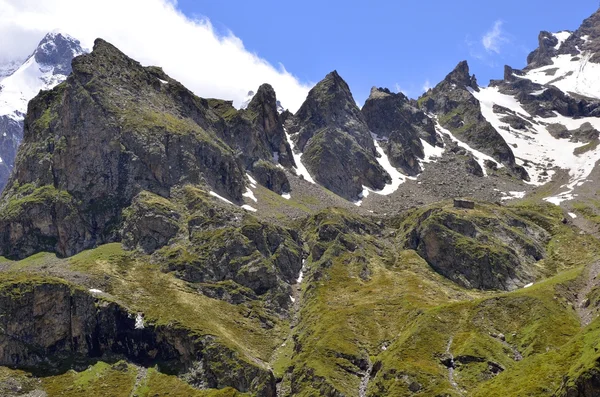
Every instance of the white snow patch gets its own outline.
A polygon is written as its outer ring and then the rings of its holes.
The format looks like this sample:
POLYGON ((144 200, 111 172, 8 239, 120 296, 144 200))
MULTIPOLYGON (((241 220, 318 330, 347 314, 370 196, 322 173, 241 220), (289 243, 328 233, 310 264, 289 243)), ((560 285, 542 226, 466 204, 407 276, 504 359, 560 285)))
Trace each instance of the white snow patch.
POLYGON ((291 195, 288 191, 288 193, 284 193, 281 195, 284 199, 289 200, 291 199, 291 195))
POLYGON ((254 208, 248 205, 242 205, 241 208, 247 211, 252 212, 257 212, 257 209, 254 208))
POLYGON ((385 186, 382 190, 373 192, 380 195, 389 195, 396 191, 400 186, 400 185, 406 181, 406 176, 401 173, 394 167, 392 165, 387 155, 376 139, 374 139, 374 143, 377 153, 381 156, 377 160, 378 162, 385 170, 391 177, 392 180, 390 184, 385 186))
POLYGON ((503 165, 490 156, 483 153, 471 147, 467 144, 463 142, 458 139, 448 130, 443 128, 436 119, 436 128, 439 133, 443 133, 449 135, 452 141, 456 143, 460 147, 470 152, 479 164, 482 170, 483 170, 484 176, 488 176, 484 161, 488 160, 493 162, 497 164, 498 168, 502 168, 503 165))
POLYGON ((253 192, 248 187, 246 191, 242 196, 249 198, 255 202, 259 202, 258 201, 253 192))
POLYGON ((93 294, 101 294, 104 292, 102 291, 101 290, 92 288, 93 289, 89 289, 89 292, 93 294))
POLYGON ((536 91, 532 92, 531 95, 533 96, 537 96, 541 95, 548 90, 546 89, 548 88, 546 88, 536 91))
POLYGON ((545 198, 543 200, 549 202, 558 206, 559 205, 563 202, 573 200, 575 196, 568 191, 566 192, 561 193, 558 195, 545 198))
POLYGON ((506 195, 500 199, 502 200, 510 200, 524 198, 526 194, 526 192, 514 191, 510 191, 507 193, 502 192, 503 195, 506 195))
POLYGON ((232 202, 223 197, 212 191, 209 192, 210 195, 219 199, 229 204, 234 205, 236 205, 232 203, 232 202))
POLYGON ((583 123, 589 122, 595 129, 600 129, 600 118, 593 117, 574 119, 568 118, 555 113, 557 117, 549 118, 534 117, 528 113, 514 97, 500 93, 497 87, 482 88, 479 92, 469 90, 480 101, 482 113, 509 145, 520 165, 526 167, 531 179, 530 184, 539 186, 548 182, 554 172, 552 168, 557 167, 568 171, 570 178, 569 183, 564 186, 565 191, 554 197, 545 198, 546 201, 557 204, 573 198, 571 193, 574 188, 585 181, 593 169, 597 160, 600 159, 600 147, 577 156, 573 151, 583 143, 571 142, 566 139, 556 139, 547 130, 546 125, 559 123, 571 130, 579 128, 583 123), (507 108, 522 118, 533 122, 533 126, 526 131, 516 130, 500 120, 502 116, 493 112, 494 103, 507 108))
POLYGON ((560 31, 562 32, 554 33, 552 35, 558 39, 558 44, 554 47, 557 51, 563 43, 572 35, 572 32, 566 31, 560 31))
POLYGON ((135 321, 135 329, 144 329, 143 313, 137 313, 135 321))
POLYGON ((306 181, 315 184, 315 182, 306 168, 301 161, 302 153, 296 153, 295 145, 293 141, 285 128, 284 127, 284 132, 286 136, 287 141, 291 148, 294 160, 297 166, 296 171, 298 175, 302 175, 306 181))
MULTIPOLYGON (((395 192, 408 178, 407 176, 399 172, 391 163, 387 155, 379 143, 380 138, 376 135, 372 134, 374 140, 374 144, 377 152, 380 156, 377 160, 379 164, 390 176, 392 180, 390 184, 386 185, 382 190, 373 190, 363 185, 363 191, 360 198, 357 202, 353 203, 358 206, 362 205, 362 202, 364 198, 368 197, 369 193, 372 192, 379 195, 389 195, 395 192)), ((386 140, 384 138, 380 140, 386 140)))
POLYGON ((246 175, 248 178, 251 184, 252 189, 253 188, 256 188, 257 182, 249 173, 246 173, 246 175))
POLYGON ((534 285, 534 283, 530 283, 526 285, 522 288, 528 288, 534 285))
POLYGON ((168 84, 168 81, 164 81, 166 80, 159 79, 159 81, 163 84, 168 84))
POLYGON ((289 296, 292 303, 296 302, 295 301, 295 298, 294 297, 290 295, 291 296, 289 296))
POLYGON ((562 54, 552 58, 553 64, 528 71, 524 76, 514 75, 519 78, 524 78, 543 85, 550 84, 560 89, 566 93, 573 92, 585 96, 593 98, 600 98, 600 64, 589 62, 593 54, 587 51, 580 54, 575 58, 569 54, 562 54))
POLYGON ((576 219, 577 217, 578 216, 574 213, 570 212, 568 214, 571 218, 576 219))
POLYGON ((421 140, 424 150, 424 159, 420 162, 425 163, 430 163, 434 161, 443 155, 445 149, 442 147, 434 146, 430 144, 426 141, 422 139, 421 140))

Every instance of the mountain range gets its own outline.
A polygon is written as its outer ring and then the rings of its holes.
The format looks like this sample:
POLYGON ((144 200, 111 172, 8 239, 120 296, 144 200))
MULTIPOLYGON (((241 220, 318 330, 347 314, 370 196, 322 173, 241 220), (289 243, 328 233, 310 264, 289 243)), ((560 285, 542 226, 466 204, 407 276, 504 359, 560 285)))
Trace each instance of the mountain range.
POLYGON ((311 89, 297 113, 286 111, 268 82, 255 89, 239 109, 226 99, 201 98, 156 66, 144 66, 104 40, 97 39, 91 52, 66 33, 48 33, 29 57, 0 67, 0 373, 0 394, 8 396, 420 396, 534 396, 587 397, 600 395, 600 206, 599 195, 600 125, 600 11, 585 20, 577 31, 543 32, 524 69, 505 68, 504 77, 481 87, 465 60, 417 100, 376 86, 361 109, 340 73, 333 71, 311 89))

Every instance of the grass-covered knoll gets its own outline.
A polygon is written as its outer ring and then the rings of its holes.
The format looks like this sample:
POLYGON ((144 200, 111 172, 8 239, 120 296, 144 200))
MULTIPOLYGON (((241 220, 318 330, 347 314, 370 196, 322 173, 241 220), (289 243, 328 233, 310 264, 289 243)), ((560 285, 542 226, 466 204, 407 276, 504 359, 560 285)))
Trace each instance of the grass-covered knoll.
MULTIPOLYGON (((562 222, 562 211, 555 206, 524 204, 506 207, 478 202, 473 211, 454 209, 447 202, 412 211, 392 220, 362 217, 342 209, 326 209, 297 224, 295 232, 271 225, 241 212, 220 210, 220 204, 198 187, 189 186, 175 193, 171 201, 149 195, 143 201, 162 212, 174 211, 183 214, 178 220, 190 245, 178 243, 163 247, 182 263, 213 261, 210 246, 219 249, 231 243, 237 249, 252 241, 269 246, 276 235, 289 234, 291 240, 305 242, 290 248, 308 253, 299 292, 285 290, 297 300, 282 313, 274 312, 256 292, 228 278, 218 281, 188 283, 166 272, 160 256, 124 251, 119 244, 108 244, 63 260, 44 253, 23 261, 0 263, 6 269, 20 270, 20 277, 43 270, 51 273, 53 268, 85 275, 86 288, 101 288, 109 298, 144 316, 145 323, 182 328, 196 335, 213 335, 218 342, 237 352, 239 360, 273 370, 281 382, 281 396, 309 396, 339 393, 357 397, 365 374, 372 369, 367 385, 367 396, 410 396, 414 395, 549 396, 594 375, 599 355, 595 352, 597 321, 583 330, 573 305, 584 282, 585 267, 598 258, 600 242, 562 222), (416 250, 405 249, 413 227, 429 218, 434 211, 441 211, 440 220, 473 225, 489 235, 489 244, 506 244, 495 233, 512 233, 530 238, 533 232, 544 235, 544 259, 535 263, 538 275, 533 286, 510 292, 483 291, 463 288, 434 271, 416 250), (237 304, 207 296, 207 287, 212 294, 240 298, 237 304), (454 357, 453 381, 449 377, 449 357, 454 357)), ((88 374, 71 372, 42 381, 51 397, 51 388, 74 391, 108 389, 116 382, 142 396, 167 395, 213 395, 191 389, 185 382, 150 369, 140 378, 138 367, 96 364, 88 374)), ((237 395, 231 388, 214 395, 237 395)))
POLYGON ((298 325, 278 356, 282 361, 274 364, 281 372, 276 375, 284 377, 284 383, 292 395, 306 396, 335 390, 346 395, 357 395, 361 376, 368 368, 372 358, 381 352, 403 331, 408 321, 419 316, 424 308, 459 299, 467 299, 476 293, 466 292, 431 271, 425 262, 412 251, 397 252, 391 244, 384 239, 384 230, 375 223, 342 210, 325 210, 311 218, 306 225, 306 236, 311 254, 306 263, 305 281, 298 325))
POLYGON ((587 236, 579 236, 577 231, 562 222, 564 217, 560 208, 547 204, 532 205, 524 204, 509 207, 478 202, 473 210, 454 208, 451 203, 445 202, 410 211, 392 220, 391 225, 399 229, 399 243, 407 248, 416 250, 436 271, 466 287, 489 289, 514 290, 538 279, 553 275, 560 271, 588 263, 597 252, 597 247, 593 250, 594 238, 587 236), (580 248, 574 253, 570 252, 574 245, 580 248))
POLYGON ((151 263, 148 256, 137 256, 122 250, 120 244, 103 245, 95 250, 85 251, 67 260, 71 269, 89 274, 100 279, 108 277, 109 282, 104 291, 133 311, 144 313, 144 319, 153 324, 158 325, 180 326, 200 335, 214 335, 218 341, 240 353, 240 358, 254 363, 268 360, 272 351, 283 338, 282 334, 285 324, 267 313, 259 302, 249 306, 239 306, 204 296, 193 286, 167 273, 162 272, 159 266, 151 263), (263 321, 268 321, 271 327, 264 327, 263 321))
MULTIPOLYGON (((193 388, 183 380, 175 376, 166 375, 153 368, 142 368, 121 361, 114 364, 99 362, 80 372, 69 371, 61 375, 44 378, 40 381, 29 381, 26 385, 31 388, 30 384, 36 385, 36 390, 42 390, 47 393, 48 397, 71 397, 94 396, 127 397, 131 396, 144 397, 182 396, 197 397, 235 397, 248 395, 237 392, 235 389, 229 388, 218 390, 201 390, 193 388)), ((5 369, 0 367, 0 380, 4 373, 11 377, 21 376, 28 380, 27 374, 22 375, 18 372, 5 369)))
POLYGON ((445 393, 452 395, 478 395, 480 389, 485 396, 548 396, 548 390, 557 390, 562 379, 555 374, 566 369, 551 361, 540 367, 538 356, 560 351, 580 333, 579 319, 570 305, 568 289, 581 273, 579 269, 563 274, 526 289, 468 301, 443 305, 429 310, 409 325, 388 350, 380 355, 381 368, 373 381, 372 395, 410 396, 410 384, 416 383, 425 395, 441 395, 445 393), (454 358, 455 366, 453 379, 456 385, 450 382, 449 371, 444 362, 451 354, 454 358))
POLYGON ((479 203, 474 211, 457 210, 444 203, 421 210, 416 210, 389 222, 393 229, 386 228, 376 219, 370 220, 342 210, 325 210, 310 218, 303 227, 310 255, 306 263, 298 322, 286 344, 280 348, 273 364, 277 377, 282 377, 284 394, 306 396, 336 392, 357 396, 363 376, 372 363, 373 372, 367 388, 369 396, 456 395, 486 394, 488 384, 499 397, 502 389, 519 397, 519 390, 530 390, 532 396, 543 396, 560 387, 561 378, 556 373, 566 373, 575 361, 571 354, 559 362, 540 367, 540 381, 535 379, 539 357, 560 354, 581 335, 580 320, 572 307, 576 293, 581 286, 582 268, 597 259, 600 243, 563 222, 562 210, 550 205, 524 205, 508 207, 479 203), (402 249, 404 241, 410 237, 401 226, 422 221, 423 211, 442 209, 493 233, 500 218, 513 228, 534 230, 544 235, 545 259, 534 264, 540 270, 534 286, 508 293, 465 290, 435 272, 415 251, 402 249), (455 358, 454 385, 450 380, 446 361, 450 354, 455 358), (517 382, 512 378, 527 374, 517 382))

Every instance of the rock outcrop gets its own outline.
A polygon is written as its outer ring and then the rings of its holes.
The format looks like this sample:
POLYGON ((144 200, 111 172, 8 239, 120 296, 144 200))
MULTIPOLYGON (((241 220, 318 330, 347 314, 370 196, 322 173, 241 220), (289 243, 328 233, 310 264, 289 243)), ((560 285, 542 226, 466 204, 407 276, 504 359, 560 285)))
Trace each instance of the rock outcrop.
POLYGON ((30 370, 41 375, 59 374, 73 368, 83 370, 90 364, 100 360, 115 361, 122 358, 146 367, 156 366, 167 373, 187 376, 193 384, 209 388, 233 387, 242 392, 252 392, 265 397, 275 396, 275 382, 271 372, 255 364, 251 364, 210 336, 199 337, 191 331, 181 327, 161 326, 145 323, 142 313, 131 313, 116 303, 96 297, 83 290, 53 279, 36 279, 25 282, 2 283, 0 294, 0 366, 30 370))
POLYGON ((459 139, 476 149, 492 157, 506 166, 517 176, 522 179, 528 180, 528 175, 524 168, 516 164, 514 154, 503 138, 485 118, 482 114, 479 101, 471 94, 470 90, 478 91, 479 87, 474 76, 470 75, 467 62, 463 61, 440 83, 421 97, 418 101, 419 105, 424 111, 435 115, 440 125, 448 130, 459 139))
POLYGON ((505 210, 497 209, 494 217, 482 216, 474 212, 441 208, 416 211, 403 226, 407 239, 407 248, 416 250, 430 265, 434 270, 464 287, 491 290, 513 290, 528 284, 536 275, 534 264, 545 257, 545 245, 550 237, 544 229, 505 210))
POLYGON ((306 100, 293 118, 287 120, 286 125, 297 149, 303 152, 303 161, 311 175, 318 182, 331 191, 349 200, 358 200, 365 186, 375 190, 381 190, 391 179, 388 173, 378 164, 373 139, 365 120, 354 100, 346 82, 335 71, 329 74, 310 91, 306 100))
POLYGON ((387 89, 373 87, 370 95, 361 111, 370 130, 381 138, 388 138, 386 142, 381 144, 389 158, 392 165, 402 170, 405 174, 414 176, 420 172, 421 168, 418 160, 424 158, 423 140, 434 146, 439 144, 434 122, 423 112, 411 105, 409 99, 401 93, 394 94, 387 89))
POLYGON ((240 201, 244 190, 244 170, 236 158, 234 151, 217 137, 217 128, 224 120, 213 111, 206 100, 197 97, 158 68, 142 66, 105 41, 98 39, 91 54, 78 57, 73 61, 73 72, 66 81, 51 91, 42 93, 31 101, 25 121, 24 141, 17 158, 15 170, 0 203, 0 238, 2 254, 15 257, 23 257, 39 251, 52 251, 62 255, 71 255, 95 245, 118 240, 123 208, 128 207, 139 192, 145 190, 163 197, 169 197, 171 188, 187 183, 202 184, 234 201, 240 201))

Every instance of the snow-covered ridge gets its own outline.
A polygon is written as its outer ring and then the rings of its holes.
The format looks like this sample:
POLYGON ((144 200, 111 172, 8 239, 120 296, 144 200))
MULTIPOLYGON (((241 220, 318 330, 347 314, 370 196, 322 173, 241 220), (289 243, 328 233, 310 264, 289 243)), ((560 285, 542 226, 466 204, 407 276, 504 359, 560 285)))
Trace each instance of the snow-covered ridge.
MULTIPOLYGON (((530 70, 522 76, 514 73, 513 77, 527 79, 539 84, 555 86, 567 94, 574 93, 588 97, 600 99, 600 64, 590 62, 593 53, 586 51, 580 51, 579 55, 575 56, 568 54, 562 54, 551 58, 553 64, 530 70)), ((554 34, 559 42, 555 49, 559 49, 565 41, 571 37, 573 33, 564 31, 554 34)), ((588 41, 587 36, 582 36, 583 41, 588 41)))
POLYGON ((510 146, 519 164, 524 166, 530 175, 532 185, 541 185, 549 181, 554 173, 553 168, 559 168, 569 172, 569 182, 562 187, 563 191, 558 195, 546 200, 556 204, 573 198, 572 191, 578 185, 583 184, 600 158, 600 148, 596 148, 579 155, 574 154, 576 149, 585 145, 580 142, 572 142, 567 139, 557 139, 548 132, 547 125, 552 124, 561 124, 570 130, 576 129, 586 122, 591 124, 595 128, 600 130, 600 119, 592 117, 575 119, 568 118, 556 113, 556 117, 550 118, 535 117, 528 113, 514 97, 500 93, 497 87, 481 88, 479 92, 470 90, 473 96, 480 102, 483 115, 510 146), (510 109, 519 117, 524 120, 533 121, 532 127, 525 131, 515 130, 500 119, 504 116, 493 112, 494 104, 510 109))

